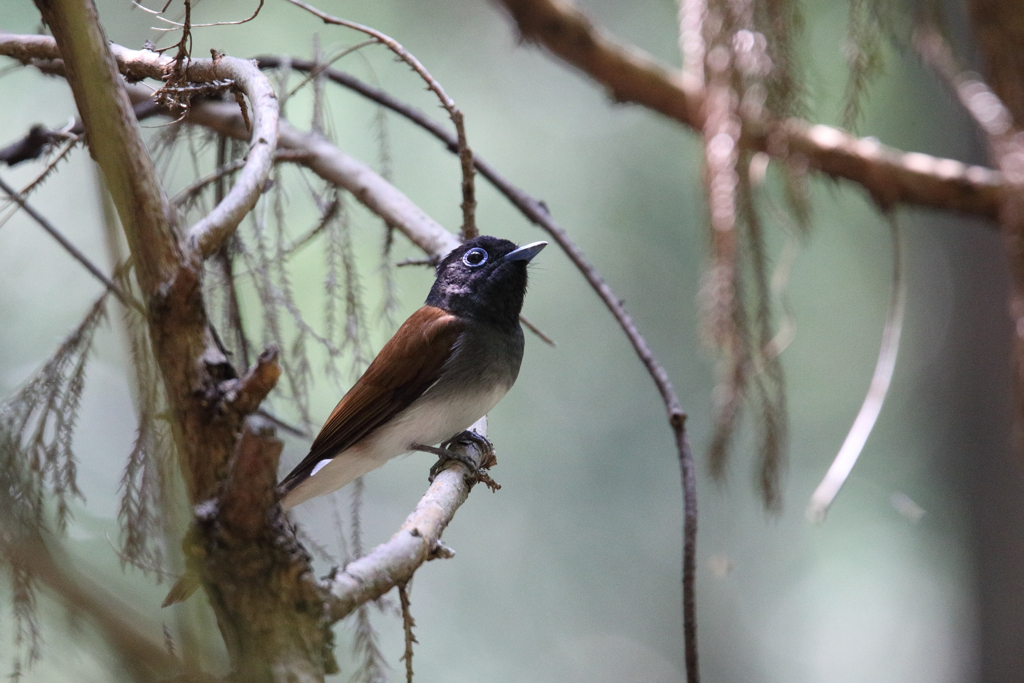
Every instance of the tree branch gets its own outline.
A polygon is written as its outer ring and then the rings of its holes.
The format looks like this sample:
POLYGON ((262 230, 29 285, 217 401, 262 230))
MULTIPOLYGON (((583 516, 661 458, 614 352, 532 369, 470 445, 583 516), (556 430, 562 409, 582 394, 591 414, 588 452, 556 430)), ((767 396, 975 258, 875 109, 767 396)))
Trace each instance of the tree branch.
MULTIPOLYGON (((422 564, 432 559, 452 557, 455 553, 440 542, 441 536, 457 510, 466 501, 473 484, 469 482, 470 470, 464 465, 453 460, 448 467, 437 475, 424 496, 399 530, 388 542, 382 544, 366 555, 349 563, 323 583, 332 595, 327 607, 330 620, 335 621, 343 618, 362 604, 380 597, 397 585, 407 583, 422 564)), ((476 443, 454 446, 480 466, 484 461, 485 455, 476 443)), ((470 428, 486 436, 486 416, 470 428)))
MULTIPOLYGON (((868 138, 858 138, 834 127, 809 124, 798 119, 780 120, 745 120, 740 145, 781 158, 804 157, 810 168, 858 183, 886 208, 901 203, 975 214, 995 221, 1006 188, 998 171, 917 153, 905 153, 868 138)), ((571 5, 553 0, 501 0, 525 40, 536 42, 606 87, 617 102, 635 102, 699 131, 704 127, 706 93, 699 81, 661 64, 636 47, 618 42, 571 5)))

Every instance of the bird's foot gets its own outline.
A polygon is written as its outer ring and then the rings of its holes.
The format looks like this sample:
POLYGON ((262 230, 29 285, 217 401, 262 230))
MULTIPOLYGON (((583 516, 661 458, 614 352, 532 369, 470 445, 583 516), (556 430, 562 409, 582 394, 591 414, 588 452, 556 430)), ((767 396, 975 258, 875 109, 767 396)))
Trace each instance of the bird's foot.
POLYGON ((442 444, 439 448, 415 444, 413 449, 438 455, 439 459, 430 469, 428 479, 432 483, 434 479, 446 466, 449 462, 454 461, 461 463, 470 470, 469 483, 482 482, 493 491, 500 489, 500 485, 482 470, 495 466, 497 461, 492 443, 485 437, 471 430, 467 430, 458 434, 442 444), (474 459, 463 453, 453 449, 458 445, 464 446, 475 445, 483 452, 479 466, 474 459))

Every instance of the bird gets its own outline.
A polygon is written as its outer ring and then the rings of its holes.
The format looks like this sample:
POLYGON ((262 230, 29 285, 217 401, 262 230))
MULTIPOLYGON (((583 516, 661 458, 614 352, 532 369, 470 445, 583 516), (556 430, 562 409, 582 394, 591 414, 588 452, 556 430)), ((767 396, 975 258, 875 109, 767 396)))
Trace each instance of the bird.
POLYGON ((432 445, 448 443, 456 436, 479 441, 482 437, 466 430, 498 404, 517 379, 524 352, 524 336, 519 318, 527 287, 527 265, 548 243, 543 241, 518 246, 511 241, 491 236, 477 236, 451 251, 436 265, 436 279, 424 303, 399 328, 333 410, 302 461, 278 485, 281 507, 285 511, 314 497, 328 494, 400 455, 418 450, 447 455, 447 448, 436 449, 432 445))

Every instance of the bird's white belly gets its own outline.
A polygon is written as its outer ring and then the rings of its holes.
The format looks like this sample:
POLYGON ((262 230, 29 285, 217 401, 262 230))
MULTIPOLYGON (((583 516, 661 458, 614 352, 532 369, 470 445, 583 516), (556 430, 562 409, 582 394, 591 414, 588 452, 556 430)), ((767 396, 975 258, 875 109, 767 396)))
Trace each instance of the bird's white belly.
POLYGON ((508 387, 498 384, 488 391, 466 392, 445 396, 431 396, 430 391, 385 425, 335 457, 317 464, 312 475, 293 489, 281 502, 286 510, 308 499, 333 492, 361 476, 384 465, 388 460, 413 450, 414 445, 435 445, 467 429, 495 406, 508 391, 508 387))
POLYGON ((387 460, 410 451, 414 444, 434 445, 465 430, 494 407, 507 392, 508 388, 502 385, 497 385, 489 391, 458 394, 454 396, 432 398, 428 394, 417 401, 390 423, 359 443, 356 448, 346 450, 345 455, 358 449, 369 457, 380 460, 382 464, 387 460))

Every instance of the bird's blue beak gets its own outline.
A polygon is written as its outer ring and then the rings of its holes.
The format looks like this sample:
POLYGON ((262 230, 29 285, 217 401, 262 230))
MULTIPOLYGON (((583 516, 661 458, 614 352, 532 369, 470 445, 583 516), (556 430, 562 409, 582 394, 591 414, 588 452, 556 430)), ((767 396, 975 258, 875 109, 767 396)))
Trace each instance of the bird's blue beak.
POLYGON ((502 257, 504 261, 521 261, 530 262, 548 243, 545 241, 539 241, 522 246, 502 257))

